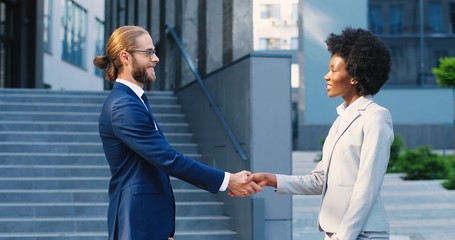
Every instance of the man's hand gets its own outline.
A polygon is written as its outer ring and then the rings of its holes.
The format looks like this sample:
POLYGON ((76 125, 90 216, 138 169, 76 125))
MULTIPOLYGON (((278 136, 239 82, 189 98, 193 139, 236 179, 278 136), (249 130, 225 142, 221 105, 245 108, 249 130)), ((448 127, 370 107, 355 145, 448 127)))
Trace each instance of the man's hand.
POLYGON ((228 186, 229 190, 228 195, 232 197, 234 196, 241 197, 245 197, 256 193, 262 191, 262 187, 258 185, 254 182, 245 183, 245 179, 246 181, 248 177, 252 173, 248 171, 242 171, 234 174, 230 174, 230 178, 228 186))

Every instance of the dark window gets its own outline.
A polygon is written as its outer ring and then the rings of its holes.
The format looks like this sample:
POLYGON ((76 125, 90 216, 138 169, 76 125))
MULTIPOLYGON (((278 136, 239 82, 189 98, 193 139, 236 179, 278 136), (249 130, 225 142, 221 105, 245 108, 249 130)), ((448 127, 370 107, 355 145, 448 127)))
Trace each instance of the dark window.
MULTIPOLYGON (((104 56, 105 54, 104 32, 104 22, 97 18, 96 19, 96 30, 95 49, 95 56, 104 56)), ((103 77, 104 73, 104 71, 96 67, 95 68, 95 74, 101 77, 103 77)))
POLYGON ((259 41, 259 50, 279 50, 281 46, 280 43, 280 39, 278 38, 260 38, 259 41))
POLYGON ((389 21, 390 25, 389 28, 390 34, 402 34, 403 32, 403 21, 404 17, 403 16, 404 12, 404 8, 403 5, 399 4, 400 5, 394 5, 390 6, 390 17, 389 21))
POLYGON ((429 7, 428 11, 428 15, 430 28, 430 32, 433 33, 444 33, 444 24, 442 11, 441 4, 438 2, 430 2, 428 6, 429 7))
POLYGON ((86 46, 87 26, 87 11, 75 2, 71 0, 64 0, 64 15, 62 19, 63 34, 62 45, 62 59, 76 65, 81 67, 85 67, 86 46))
POLYGON ((454 34, 455 32, 455 1, 454 3, 450 3, 449 17, 450 19, 451 31, 450 33, 454 34))
POLYGON ((260 6, 260 13, 261 19, 278 18, 279 20, 280 16, 280 5, 278 4, 263 4, 261 5, 260 6))
POLYGON ((53 0, 44 0, 44 6, 43 33, 43 38, 44 50, 50 53, 52 52, 51 49, 52 39, 51 35, 52 33, 51 28, 52 30, 52 4, 53 0))
POLYGON ((380 5, 372 4, 370 5, 369 14, 369 23, 370 29, 373 33, 378 34, 382 34, 383 32, 383 26, 382 9, 380 5))

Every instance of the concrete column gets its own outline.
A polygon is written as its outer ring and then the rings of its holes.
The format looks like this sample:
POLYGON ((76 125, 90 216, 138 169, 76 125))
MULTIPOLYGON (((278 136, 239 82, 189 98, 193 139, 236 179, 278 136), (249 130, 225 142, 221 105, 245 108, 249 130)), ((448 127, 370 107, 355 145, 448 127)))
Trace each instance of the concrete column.
POLYGON ((233 51, 232 55, 233 59, 231 60, 236 60, 248 54, 253 51, 253 7, 252 0, 232 0, 233 4, 232 25, 232 41, 233 51))
MULTIPOLYGON (((181 40, 184 47, 192 61, 195 66, 198 66, 197 58, 198 54, 198 6, 197 1, 191 0, 181 0, 182 9, 177 11, 181 11, 181 22, 180 29, 181 35, 181 40)), ((195 79, 193 74, 190 70, 187 64, 183 58, 181 58, 181 86, 183 86, 195 79)))
POLYGON ((206 0, 206 57, 206 73, 209 73, 216 69, 220 68, 223 64, 223 51, 222 53, 223 45, 223 34, 219 32, 223 30, 223 0, 206 0))

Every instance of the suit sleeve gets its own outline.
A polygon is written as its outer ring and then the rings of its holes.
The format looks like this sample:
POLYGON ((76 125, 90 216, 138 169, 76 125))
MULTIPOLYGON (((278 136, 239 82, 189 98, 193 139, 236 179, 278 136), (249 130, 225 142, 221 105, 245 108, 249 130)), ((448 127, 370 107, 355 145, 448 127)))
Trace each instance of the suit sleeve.
POLYGON ((277 182, 277 193, 284 194, 290 194, 297 195, 301 194, 308 195, 318 195, 322 194, 324 183, 325 176, 324 178, 323 160, 321 160, 310 174, 301 176, 288 175, 284 175, 276 174, 277 182))
POLYGON ((213 193, 217 193, 225 177, 225 172, 203 164, 184 155, 176 151, 172 148, 164 137, 155 127, 153 120, 145 108, 137 102, 127 101, 117 101, 112 108, 112 128, 115 136, 136 153, 151 164, 164 171, 169 175, 173 176, 213 193))
POLYGON ((356 239, 367 220, 369 214, 378 197, 386 170, 390 154, 390 147, 393 140, 393 133, 392 120, 389 111, 383 108, 380 108, 365 117, 363 131, 364 136, 362 146, 360 150, 360 161, 357 179, 354 185, 353 191, 349 206, 336 234, 340 239, 356 239))

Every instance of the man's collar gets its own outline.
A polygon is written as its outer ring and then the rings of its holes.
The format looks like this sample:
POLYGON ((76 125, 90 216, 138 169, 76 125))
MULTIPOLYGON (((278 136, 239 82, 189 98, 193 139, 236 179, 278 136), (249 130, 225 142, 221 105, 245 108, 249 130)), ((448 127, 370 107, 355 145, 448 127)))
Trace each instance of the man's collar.
POLYGON ((117 77, 116 82, 121 83, 127 86, 140 98, 144 94, 144 90, 142 88, 135 84, 123 79, 118 78, 117 77))

